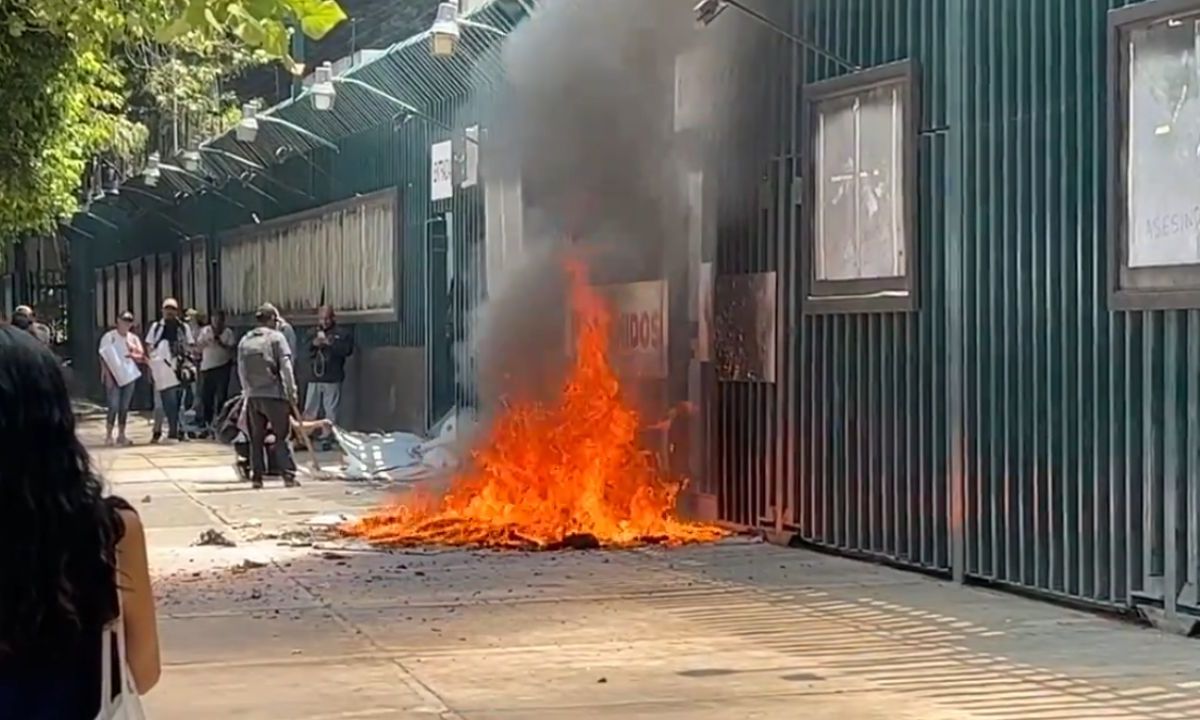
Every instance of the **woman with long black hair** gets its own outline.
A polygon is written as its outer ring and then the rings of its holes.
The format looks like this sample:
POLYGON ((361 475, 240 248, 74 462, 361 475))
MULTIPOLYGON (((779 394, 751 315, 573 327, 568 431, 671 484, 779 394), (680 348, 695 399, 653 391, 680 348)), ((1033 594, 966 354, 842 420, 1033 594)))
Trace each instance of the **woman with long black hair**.
POLYGON ((103 638, 123 627, 128 668, 139 694, 148 691, 159 679, 160 663, 154 603, 149 577, 144 530, 137 513, 122 500, 104 497, 101 481, 93 472, 87 452, 77 437, 75 419, 63 374, 55 356, 24 331, 0 325, 0 718, 31 720, 94 720, 100 709, 103 638))

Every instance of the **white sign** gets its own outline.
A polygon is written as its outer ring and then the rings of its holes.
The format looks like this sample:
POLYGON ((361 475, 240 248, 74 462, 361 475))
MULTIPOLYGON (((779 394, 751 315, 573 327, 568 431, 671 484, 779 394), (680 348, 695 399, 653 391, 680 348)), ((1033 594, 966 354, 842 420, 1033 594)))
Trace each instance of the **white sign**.
POLYGON ((431 200, 435 201, 447 199, 453 197, 453 146, 451 140, 441 142, 431 145, 431 200))
POLYGON ((592 289, 604 299, 611 313, 610 337, 611 345, 610 356, 617 371, 626 376, 647 379, 665 379, 668 374, 668 286, 665 280, 598 286, 592 289))
POLYGON ((466 188, 474 186, 478 183, 479 151, 480 129, 478 124, 465 128, 465 138, 464 155, 465 159, 464 176, 461 183, 461 187, 466 188))

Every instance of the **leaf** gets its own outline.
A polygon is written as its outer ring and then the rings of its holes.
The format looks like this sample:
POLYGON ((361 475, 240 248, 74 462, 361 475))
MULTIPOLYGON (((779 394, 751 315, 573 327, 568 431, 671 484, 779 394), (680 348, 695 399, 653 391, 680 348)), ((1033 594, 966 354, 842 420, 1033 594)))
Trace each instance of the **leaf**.
POLYGON ((205 21, 208 8, 207 0, 189 0, 187 8, 183 17, 189 25, 191 29, 199 29, 205 21))
POLYGON ((235 26, 234 32, 237 37, 248 45, 257 47, 262 45, 266 36, 260 23, 251 19, 243 21, 235 26))
POLYGON ((162 28, 155 34, 155 38, 159 43, 168 44, 189 32, 193 27, 186 17, 179 17, 170 24, 162 28))
POLYGON ((264 37, 262 43, 263 49, 271 56, 277 58, 284 58, 288 56, 291 36, 290 30, 278 21, 268 21, 263 23, 264 37))
POLYGON ((211 8, 205 6, 204 11, 204 15, 205 19, 212 29, 218 31, 222 30, 223 26, 220 20, 216 17, 211 8))
POLYGON ((228 8, 228 13, 230 17, 238 21, 234 28, 235 35, 248 45, 255 47, 261 46, 266 38, 266 32, 262 22, 257 18, 245 7, 238 3, 229 3, 228 8))
POLYGON ((320 40, 338 25, 347 19, 347 15, 336 0, 287 0, 292 11, 300 22, 301 28, 305 35, 315 40, 320 40))

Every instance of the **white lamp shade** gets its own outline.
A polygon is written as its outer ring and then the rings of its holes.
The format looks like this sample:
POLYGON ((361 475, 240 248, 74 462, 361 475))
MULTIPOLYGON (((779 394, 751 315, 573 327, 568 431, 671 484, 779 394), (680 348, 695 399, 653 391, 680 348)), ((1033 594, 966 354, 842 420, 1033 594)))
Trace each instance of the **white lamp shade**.
POLYGON ((446 57, 454 54, 461 33, 458 21, 458 4, 454 2, 441 2, 438 7, 434 22, 431 29, 431 50, 433 55, 439 57, 446 57))
POLYGON ((199 152, 194 150, 182 152, 182 162, 184 169, 190 172, 195 173, 200 170, 201 160, 199 152))
POLYGON ((236 129, 236 136, 239 141, 247 143, 253 143, 257 136, 258 128, 258 124, 256 119, 252 117, 246 117, 241 120, 236 129))
POLYGON ((431 44, 432 54, 436 57, 450 57, 454 55, 456 49, 458 37, 454 35, 433 33, 431 37, 432 46, 431 44))
POLYGON ((258 130, 258 124, 256 118, 257 109, 254 103, 245 103, 242 109, 242 118, 237 126, 235 131, 237 139, 242 142, 251 143, 256 139, 258 130))
POLYGON ((314 85, 312 89, 312 102, 315 109, 319 111, 328 111, 332 109, 335 103, 336 95, 336 91, 332 83, 314 85))
POLYGON ((147 184, 151 186, 155 186, 161 176, 161 171, 159 166, 161 161, 159 152, 151 152, 148 156, 146 166, 143 171, 143 176, 147 184))
POLYGON ((313 85, 311 89, 313 107, 319 111, 327 111, 333 108, 336 97, 336 91, 333 81, 333 73, 331 65, 327 60, 315 69, 313 85))

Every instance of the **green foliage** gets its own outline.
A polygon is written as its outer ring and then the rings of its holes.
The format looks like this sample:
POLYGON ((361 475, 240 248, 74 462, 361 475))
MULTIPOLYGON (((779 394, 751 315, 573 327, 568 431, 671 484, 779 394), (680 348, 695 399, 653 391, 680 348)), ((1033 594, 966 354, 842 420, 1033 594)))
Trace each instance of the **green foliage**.
POLYGON ((77 196, 85 168, 98 155, 130 161, 143 151, 148 129, 128 112, 131 103, 203 136, 228 128, 235 100, 220 88, 220 80, 258 63, 277 58, 299 73, 289 56, 293 27, 317 40, 347 17, 336 0, 25 0, 0 0, 0 97, 5 97, 6 111, 0 115, 0 246, 23 234, 45 231, 78 208, 77 196))
POLYGON ((249 47, 260 49, 270 56, 284 60, 295 73, 303 70, 290 60, 291 28, 298 26, 306 36, 318 41, 347 18, 337 0, 188 0, 172 22, 157 32, 159 42, 169 43, 188 35, 197 35, 207 38, 233 36, 249 47))
POLYGON ((128 149, 141 144, 145 133, 121 114, 123 78, 112 70, 94 52, 81 51, 63 39, 48 35, 0 33, 0 67, 9 68, 2 91, 8 105, 6 112, 0 114, 0 236, 43 231, 58 218, 74 213, 80 178, 91 157, 105 148, 128 149))
POLYGON ((130 99, 131 110, 164 130, 171 126, 173 138, 182 147, 193 146, 200 141, 229 129, 240 116, 240 106, 235 95, 223 82, 230 77, 269 61, 270 57, 263 51, 249 48, 236 39, 226 36, 209 37, 193 34, 178 39, 169 46, 150 43, 127 50, 122 60, 133 93, 130 99))

